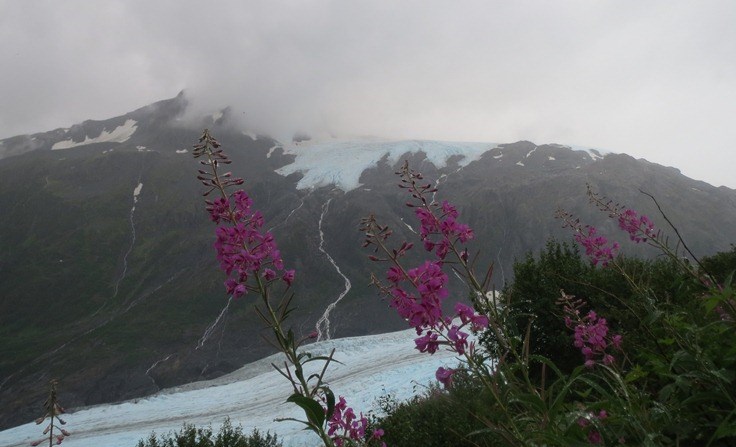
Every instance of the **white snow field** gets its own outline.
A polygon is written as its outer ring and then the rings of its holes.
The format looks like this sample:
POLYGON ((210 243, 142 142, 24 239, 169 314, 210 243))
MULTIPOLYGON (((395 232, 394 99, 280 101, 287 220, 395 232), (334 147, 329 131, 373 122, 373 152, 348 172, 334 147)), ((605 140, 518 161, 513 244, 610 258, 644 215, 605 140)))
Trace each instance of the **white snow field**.
POLYGON ((76 142, 72 140, 68 140, 60 141, 54 144, 51 149, 56 150, 67 149, 80 146, 97 143, 113 142, 120 143, 127 141, 135 132, 137 129, 137 121, 129 119, 122 125, 117 127, 111 131, 103 130, 99 136, 94 138, 89 138, 89 136, 85 136, 85 140, 81 142, 76 142))
MULTIPOLYGON (((280 175, 286 176, 298 172, 302 173, 303 177, 297 184, 298 189, 312 189, 332 185, 346 192, 361 187, 360 176, 365 170, 375 166, 385 157, 390 166, 394 164, 405 154, 421 152, 425 153, 428 161, 438 168, 444 168, 451 157, 458 156, 457 164, 461 168, 480 158, 484 153, 500 146, 496 143, 452 142, 417 140, 394 141, 377 139, 348 140, 332 139, 304 141, 272 147, 267 155, 269 158, 275 149, 282 147, 285 154, 296 155, 295 161, 276 170, 280 175)), ((576 151, 583 151, 594 161, 602 159, 610 152, 579 146, 552 145, 563 147, 568 147, 576 151)), ((503 153, 493 155, 494 160, 503 158, 503 153)), ((536 147, 526 154, 528 158, 539 147, 536 147)), ((520 160, 516 165, 525 166, 520 160)))
POLYGON ((333 185, 346 192, 361 186, 359 179, 363 171, 377 165, 382 158, 386 157, 389 164, 394 165, 402 155, 409 153, 425 152, 428 160, 438 168, 444 167, 451 156, 461 156, 458 164, 462 167, 480 158, 482 154, 496 147, 496 143, 471 143, 412 140, 398 141, 370 140, 355 140, 347 141, 334 139, 323 141, 306 141, 283 146, 284 153, 296 155, 294 162, 275 171, 284 176, 300 171, 304 176, 297 184, 297 189, 309 189, 333 185))
MULTIPOLYGON (((135 447, 138 441, 149 436, 152 431, 161 434, 179 430, 184 422, 199 426, 211 424, 215 432, 227 416, 236 425, 241 424, 247 434, 254 428, 278 434, 285 447, 311 447, 320 445, 319 439, 296 422, 275 422, 275 418, 303 418, 302 411, 285 401, 290 394, 290 384, 269 365, 283 365, 283 355, 277 354, 250 364, 230 374, 214 380, 194 383, 160 392, 151 396, 116 404, 102 405, 72 410, 66 415, 66 428, 72 434, 61 444, 66 447, 135 447)), ((378 335, 328 340, 309 345, 307 350, 315 354, 327 354, 335 347, 335 358, 343 364, 332 363, 325 377, 336 395, 345 396, 348 403, 356 412, 378 412, 376 398, 387 394, 403 400, 421 392, 433 379, 438 366, 453 367, 458 363, 452 352, 439 351, 431 356, 414 349, 415 330, 408 330, 378 335)), ((40 425, 30 423, 0 432, 0 447, 27 447, 31 441, 41 437, 46 421, 40 425)), ((319 362, 313 362, 314 369, 320 368, 319 362)))

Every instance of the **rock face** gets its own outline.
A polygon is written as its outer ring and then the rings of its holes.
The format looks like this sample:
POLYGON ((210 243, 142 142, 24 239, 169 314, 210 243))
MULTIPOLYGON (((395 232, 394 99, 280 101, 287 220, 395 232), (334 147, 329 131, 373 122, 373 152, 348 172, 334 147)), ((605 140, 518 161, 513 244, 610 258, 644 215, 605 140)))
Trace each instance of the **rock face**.
POLYGON ((344 296, 320 328, 331 337, 376 333, 405 327, 368 284, 371 270, 381 275, 382 266, 371 265, 361 247, 360 219, 372 212, 395 230, 396 243, 412 236, 413 216, 394 173, 404 158, 439 186, 438 198, 456 203, 463 219, 475 229, 480 266, 494 261, 496 286, 510 279, 513 260, 542 247, 550 236, 569 241, 570 235, 553 216, 560 206, 622 240, 613 223, 586 203, 586 182, 603 194, 661 221, 651 200, 640 189, 656 197, 697 255, 711 254, 736 241, 736 217, 736 191, 685 178, 679 171, 620 154, 607 154, 552 144, 538 146, 526 141, 509 144, 477 144, 416 141, 319 141, 297 138, 286 144, 230 126, 227 109, 194 123, 182 124, 187 104, 183 94, 110 120, 85 122, 69 128, 0 141, 0 337, 0 429, 37 418, 48 378, 60 378, 60 399, 71 407, 127 399, 191 381, 216 377, 271 352, 253 307, 257 300, 249 295, 229 303, 212 249, 214 227, 205 212, 191 149, 204 127, 209 127, 233 160, 233 173, 246 179, 245 187, 271 227, 288 266, 297 269, 296 311, 291 321, 296 333, 310 333, 331 303, 344 296))

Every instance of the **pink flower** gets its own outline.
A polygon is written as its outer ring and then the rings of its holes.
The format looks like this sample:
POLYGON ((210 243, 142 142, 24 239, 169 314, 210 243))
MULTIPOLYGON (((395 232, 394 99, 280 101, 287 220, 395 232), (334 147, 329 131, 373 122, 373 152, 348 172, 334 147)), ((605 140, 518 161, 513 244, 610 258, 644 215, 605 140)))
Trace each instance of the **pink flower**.
POLYGON ((416 338, 415 341, 416 348, 421 352, 428 352, 430 355, 437 351, 438 347, 439 347, 438 336, 435 332, 428 332, 423 336, 416 338))
POLYGON ((447 369, 443 367, 439 367, 435 374, 436 379, 446 387, 444 388, 449 388, 452 383, 452 377, 456 370, 454 369, 447 369))
POLYGON ((470 323, 473 331, 479 331, 487 328, 489 320, 487 316, 479 314, 477 314, 473 308, 462 303, 457 302, 455 306, 456 315, 460 318, 463 325, 470 323))
POLYGON ((396 284, 400 282, 403 278, 403 274, 400 268, 399 268, 395 266, 391 266, 387 272, 386 275, 388 280, 393 283, 396 284))
POLYGON ((601 443, 602 442, 602 438, 600 434, 597 430, 591 430, 588 434, 588 440, 590 444, 597 445, 601 443))
POLYGON ((609 334, 609 330, 606 318, 600 318, 592 309, 585 317, 580 318, 579 311, 570 305, 569 297, 563 294, 563 300, 567 300, 564 308, 565 316, 564 320, 567 327, 574 330, 573 345, 580 350, 583 355, 585 360, 584 365, 590 368, 599 362, 609 366, 614 364, 615 360, 614 356, 608 352, 609 346, 620 351, 622 342, 622 336, 617 334, 612 336, 609 334))
POLYGON ((635 243, 646 242, 648 238, 656 237, 656 231, 653 222, 648 217, 643 215, 639 216, 637 212, 628 208, 619 215, 619 227, 628 233, 631 240, 635 242, 635 243))
POLYGON ((615 242, 609 245, 607 239, 602 236, 597 236, 597 231, 593 226, 588 226, 588 234, 586 235, 582 231, 575 234, 575 240, 585 248, 586 254, 594 265, 600 263, 603 267, 607 266, 610 261, 614 259, 619 249, 619 244, 615 242))
MULTIPOLYGON (((336 446, 341 447, 345 444, 345 438, 352 440, 359 441, 364 440, 368 422, 362 413, 356 415, 353 409, 348 407, 344 397, 340 396, 336 404, 331 418, 326 425, 328 429, 327 433, 332 439, 336 446)), ((379 428, 373 432, 372 437, 379 440, 384 434, 383 430, 379 428)))
POLYGON ((287 270, 283 273, 282 278, 283 281, 289 286, 291 286, 294 280, 295 276, 295 270, 291 269, 292 270, 287 270))
POLYGON ((450 341, 454 342, 454 349, 458 354, 463 355, 467 346, 467 339, 469 334, 459 330, 458 326, 452 325, 447 333, 447 337, 450 341))

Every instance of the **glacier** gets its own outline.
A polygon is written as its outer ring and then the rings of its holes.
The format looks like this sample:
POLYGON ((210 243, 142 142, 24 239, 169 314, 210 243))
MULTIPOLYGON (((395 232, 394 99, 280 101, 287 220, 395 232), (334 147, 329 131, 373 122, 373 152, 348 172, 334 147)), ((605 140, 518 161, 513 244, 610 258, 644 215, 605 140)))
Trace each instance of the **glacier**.
POLYGON ((282 145, 285 154, 295 155, 295 162, 279 168, 276 172, 284 176, 299 172, 303 174, 303 178, 297 183, 297 188, 301 190, 333 185, 345 192, 361 187, 359 179, 363 171, 375 166, 385 157, 387 162, 393 166, 404 154, 421 152, 425 153, 428 161, 438 168, 444 168, 451 157, 459 155, 458 165, 463 167, 480 158, 482 154, 498 146, 496 143, 449 142, 418 140, 407 140, 395 141, 375 139, 359 140, 345 140, 334 139, 321 141, 311 140, 282 145), (327 159, 331 163, 324 163, 327 159))
MULTIPOLYGON (((360 139, 345 140, 336 138, 329 138, 322 140, 307 140, 272 146, 267 155, 269 159, 275 149, 282 148, 285 155, 295 155, 294 161, 276 170, 282 177, 301 172, 303 176, 296 185, 299 190, 308 190, 333 185, 345 193, 361 187, 360 176, 365 170, 376 166, 384 157, 388 164, 393 165, 404 155, 423 152, 429 162, 439 169, 446 167, 450 157, 460 157, 456 161, 460 169, 477 160, 485 153, 495 148, 504 149, 497 143, 463 142, 453 142, 422 140, 402 140, 360 139)), ((580 146, 559 145, 554 143, 549 146, 566 147, 579 152, 583 152, 594 161, 600 160, 612 152, 580 146)), ((527 158, 540 147, 536 146, 523 157, 527 158)), ((503 153, 492 155, 495 160, 503 157, 503 153)), ((525 166, 520 160, 516 165, 525 166)))
MULTIPOLYGON (((72 410, 65 417, 71 436, 65 439, 63 445, 67 447, 135 447, 138 441, 148 437, 152 431, 161 434, 179 430, 184 422, 202 426, 211 425, 216 432, 227 416, 235 426, 241 424, 247 434, 254 428, 278 434, 285 447, 314 447, 322 444, 315 434, 303 430, 302 425, 292 422, 275 422, 275 418, 302 418, 299 408, 285 402, 291 391, 290 385, 270 364, 283 365, 283 354, 274 354, 217 379, 194 383, 162 391, 150 396, 120 403, 100 405, 72 410)), ((453 352, 439 351, 431 356, 414 349, 415 330, 407 330, 377 335, 327 340, 308 345, 304 348, 314 354, 326 355, 335 348, 335 359, 343 364, 332 363, 326 376, 328 384, 336 394, 345 397, 349 405, 359 413, 380 412, 376 398, 387 394, 403 401, 424 390, 433 379, 437 367, 455 367, 458 361, 453 352)), ((0 431, 0 445, 7 447, 27 447, 31 441, 40 438, 44 426, 31 423, 0 431)), ((322 365, 313 364, 315 369, 322 365)))

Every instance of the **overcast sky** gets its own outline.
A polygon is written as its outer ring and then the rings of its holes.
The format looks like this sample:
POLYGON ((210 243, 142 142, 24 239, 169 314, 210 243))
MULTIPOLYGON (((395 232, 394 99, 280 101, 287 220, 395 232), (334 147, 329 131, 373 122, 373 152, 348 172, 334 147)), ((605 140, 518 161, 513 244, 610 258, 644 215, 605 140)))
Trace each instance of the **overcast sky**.
POLYGON ((621 1, 379 1, 176 1, 70 1, 0 0, 0 138, 66 127, 83 120, 109 118, 175 95, 183 88, 201 111, 231 105, 250 127, 282 136, 298 130, 336 134, 465 141, 559 143, 596 147, 679 168, 690 177, 736 189, 736 1, 621 1))

